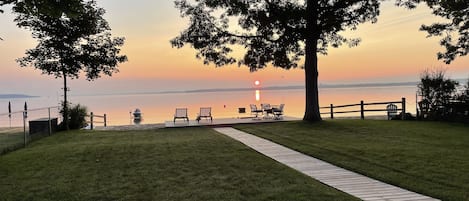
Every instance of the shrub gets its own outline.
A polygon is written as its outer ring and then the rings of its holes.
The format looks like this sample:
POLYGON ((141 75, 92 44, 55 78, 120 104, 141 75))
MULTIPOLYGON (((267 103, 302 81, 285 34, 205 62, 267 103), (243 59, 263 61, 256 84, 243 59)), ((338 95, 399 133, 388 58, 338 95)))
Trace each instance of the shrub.
POLYGON ((456 91, 459 84, 457 81, 446 78, 444 70, 440 69, 429 70, 427 69, 421 74, 421 81, 418 86, 419 92, 422 98, 422 99, 418 104, 420 109, 418 117, 419 119, 452 121, 463 122, 469 122, 469 80, 459 93, 456 91))
MULTIPOLYGON (((68 117, 69 117, 68 121, 69 129, 79 129, 83 128, 87 126, 86 120, 87 112, 88 114, 86 106, 83 106, 79 104, 75 105, 66 107, 68 108, 68 117)), ((65 129, 64 126, 64 122, 62 122, 60 126, 60 128, 65 129)), ((62 114, 63 114, 63 109, 59 112, 62 114)))
POLYGON ((432 120, 444 120, 448 118, 448 114, 447 107, 456 94, 456 88, 459 84, 458 82, 450 79, 445 76, 445 70, 438 68, 431 70, 428 69, 423 72, 421 76, 421 81, 418 85, 419 92, 423 99, 419 102, 419 106, 424 118, 432 120))

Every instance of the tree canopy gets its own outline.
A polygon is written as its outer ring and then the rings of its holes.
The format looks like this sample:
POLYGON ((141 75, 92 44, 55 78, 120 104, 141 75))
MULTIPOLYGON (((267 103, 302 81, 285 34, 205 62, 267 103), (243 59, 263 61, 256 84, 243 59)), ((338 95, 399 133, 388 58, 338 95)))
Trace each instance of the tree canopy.
MULTIPOLYGON (((13 10, 16 15, 15 21, 19 27, 27 29, 32 32, 32 36, 38 40, 37 46, 26 51, 26 56, 18 59, 17 60, 22 67, 33 66, 44 74, 52 75, 57 78, 64 78, 64 111, 68 111, 67 108, 67 77, 74 79, 79 77, 82 72, 88 80, 93 80, 99 78, 102 74, 110 76, 118 71, 117 65, 127 60, 126 55, 120 55, 120 48, 124 43, 124 38, 120 37, 112 38, 109 25, 103 17, 105 10, 96 6, 96 1, 71 0, 63 1, 28 0, 18 2, 14 5, 13 10)), ((64 114, 64 120, 68 120, 66 112, 64 114)))
MULTIPOLYGON (((64 12, 60 15, 45 13, 36 6, 25 4, 21 2, 14 7, 14 12, 18 14, 15 21, 19 27, 25 28, 31 30, 34 38, 38 39, 38 45, 33 49, 27 50, 25 57, 18 59, 18 62, 23 66, 33 65, 34 67, 43 71, 43 73, 53 75, 58 78, 65 76, 77 79, 83 70, 88 80, 99 78, 101 73, 108 75, 118 71, 117 64, 126 61, 127 57, 124 55, 119 55, 120 51, 120 46, 124 45, 124 38, 120 37, 116 38, 111 38, 110 28, 107 22, 102 16, 106 10, 97 7, 95 1, 91 1, 84 3, 80 0, 74 0, 72 1, 65 1, 69 4, 62 4, 58 0, 56 4, 48 5, 52 8, 63 8, 69 13, 73 13, 71 17, 64 12)), ((61 10, 55 10, 55 14, 61 10)))
POLYGON ((434 15, 447 19, 447 22, 440 22, 429 25, 422 25, 420 29, 427 32, 429 37, 436 37, 434 36, 442 37, 439 44, 446 48, 446 52, 438 52, 438 59, 443 59, 445 63, 449 64, 459 56, 466 56, 469 51, 469 0, 397 0, 397 5, 404 6, 412 9, 416 7, 418 3, 425 2, 432 10, 434 15))
POLYGON ((205 64, 213 63, 218 66, 236 63, 248 66, 252 72, 270 65, 287 69, 302 66, 305 70, 306 104, 304 120, 313 121, 321 120, 319 109, 317 79, 318 75, 317 54, 327 54, 328 47, 338 47, 344 44, 355 46, 359 44, 360 39, 350 39, 341 35, 341 31, 349 29, 356 29, 359 24, 367 21, 376 22, 379 11, 380 0, 321 0, 317 1, 309 0, 305 1, 293 0, 228 0, 224 1, 212 0, 196 0, 191 3, 186 0, 176 0, 175 5, 180 11, 182 16, 190 19, 188 28, 181 32, 179 36, 170 41, 173 47, 180 48, 189 43, 197 52, 196 57, 202 59, 205 64), (240 45, 246 50, 243 58, 235 58, 232 54, 235 45, 240 45), (304 65, 297 65, 303 57, 305 61, 304 65))
MULTIPOLYGON (((72 16, 77 13, 77 11, 82 7, 81 2, 83 1, 77 0, 0 0, 0 6, 9 4, 13 4, 17 8, 29 9, 34 8, 34 10, 29 10, 32 12, 36 12, 46 14, 50 16, 59 17, 64 13, 68 16, 72 16)), ((0 9, 0 13, 3 13, 4 11, 0 9)))
POLYGON ((179 48, 189 43, 198 51, 196 57, 204 60, 205 64, 214 63, 217 67, 238 62, 241 65, 246 65, 253 71, 263 68, 270 63, 275 66, 288 69, 293 67, 297 67, 301 57, 305 55, 305 42, 309 35, 316 34, 319 42, 319 53, 326 54, 329 46, 337 47, 345 43, 354 46, 359 43, 360 39, 347 39, 338 33, 348 28, 355 29, 357 25, 368 20, 376 21, 379 5, 378 1, 318 1, 315 13, 317 17, 317 22, 312 33, 307 30, 307 4, 294 0, 251 0, 247 1, 235 0, 228 1, 200 0, 194 6, 186 0, 179 0, 174 2, 181 12, 182 17, 190 17, 189 27, 171 41, 172 45, 179 48), (244 46, 247 50, 243 58, 234 58, 231 54, 234 43, 244 46), (234 26, 233 20, 237 20, 237 26, 234 26))

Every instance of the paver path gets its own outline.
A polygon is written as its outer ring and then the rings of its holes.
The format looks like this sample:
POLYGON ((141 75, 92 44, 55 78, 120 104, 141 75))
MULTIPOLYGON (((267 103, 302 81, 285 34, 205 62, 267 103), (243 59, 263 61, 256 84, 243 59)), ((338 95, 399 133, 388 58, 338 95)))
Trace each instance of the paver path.
POLYGON ((436 199, 400 188, 344 169, 312 157, 293 150, 265 139, 240 131, 230 127, 225 127, 221 128, 215 128, 215 130, 232 138, 275 160, 301 172, 325 184, 363 200, 376 201, 435 201, 436 199))

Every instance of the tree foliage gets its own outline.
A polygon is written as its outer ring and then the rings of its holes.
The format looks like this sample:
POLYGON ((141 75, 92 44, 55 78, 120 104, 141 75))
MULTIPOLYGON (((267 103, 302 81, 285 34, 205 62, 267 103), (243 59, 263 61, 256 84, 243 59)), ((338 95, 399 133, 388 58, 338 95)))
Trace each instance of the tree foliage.
POLYGON ((70 0, 26 0, 19 1, 14 5, 13 10, 16 15, 15 21, 19 27, 31 30, 33 38, 37 39, 38 43, 36 47, 26 51, 26 56, 18 59, 17 60, 22 67, 33 66, 44 74, 52 75, 57 78, 64 78, 64 120, 68 119, 67 114, 67 77, 74 79, 79 78, 80 74, 84 74, 89 81, 99 78, 102 74, 110 76, 118 71, 117 65, 127 60, 126 55, 120 55, 120 48, 124 43, 124 38, 120 37, 112 38, 109 25, 103 17, 105 10, 96 6, 96 1, 70 0))
POLYGON ((422 25, 420 29, 427 32, 429 37, 435 37, 433 36, 442 37, 439 44, 446 48, 446 52, 438 52, 438 59, 443 59, 449 65, 456 57, 468 55, 469 49, 469 0, 397 0, 397 5, 404 6, 411 8, 415 8, 418 3, 425 2, 432 10, 434 15, 447 19, 447 22, 440 22, 429 25, 422 25))
MULTIPOLYGON (((84 71, 87 79, 92 80, 99 78, 101 73, 111 76, 113 72, 118 72, 117 64, 123 62, 127 59, 125 55, 119 55, 120 51, 120 47, 124 44, 124 38, 111 38, 110 28, 107 22, 102 16, 105 10, 97 7, 95 1, 84 2, 79 0, 70 0, 64 5, 59 2, 50 6, 53 8, 63 8, 68 12, 62 12, 62 15, 49 14, 48 12, 44 13, 39 7, 21 2, 16 4, 13 11, 19 15, 14 19, 18 26, 32 31, 33 37, 37 39, 39 43, 34 49, 27 50, 25 57, 18 59, 18 62, 24 67, 31 65, 47 74, 53 75, 58 78, 65 77, 78 78, 81 71, 84 71), (70 16, 66 13, 72 13, 70 16)), ((54 13, 59 12, 55 9, 54 13)))
POLYGON ((50 16, 59 17, 64 13, 68 16, 73 16, 77 14, 76 10, 81 8, 80 1, 72 0, 68 1, 64 0, 60 1, 61 0, 52 1, 54 0, 0 0, 0 13, 5 12, 1 8, 2 6, 11 4, 15 5, 19 4, 23 8, 33 8, 39 13, 46 14, 50 16))
POLYGON ((418 86, 419 92, 422 97, 422 99, 419 104, 423 112, 427 114, 429 119, 440 120, 444 119, 448 113, 446 109, 450 102, 456 95, 456 90, 459 83, 456 81, 450 79, 445 76, 445 70, 438 68, 432 70, 428 69, 423 72, 421 76, 421 80, 418 86))
POLYGON ((326 54, 329 47, 338 47, 344 44, 356 47, 361 39, 350 39, 341 35, 341 31, 349 29, 356 29, 359 24, 368 21, 376 22, 379 11, 380 0, 337 0, 333 1, 327 0, 314 1, 284 0, 197 0, 190 2, 186 0, 176 0, 175 5, 180 10, 182 17, 189 17, 189 26, 177 37, 170 41, 173 47, 180 48, 189 43, 197 52, 196 57, 203 60, 204 64, 214 63, 217 67, 235 63, 248 66, 251 72, 262 69, 270 65, 287 69, 299 67, 300 59, 305 58, 306 105, 305 120, 315 121, 320 119, 317 95, 317 53, 326 54), (236 44, 246 50, 242 58, 235 58, 232 53, 236 44))
POLYGON ((174 2, 183 17, 190 17, 189 27, 171 41, 173 47, 179 48, 187 44, 191 44, 193 48, 197 50, 197 58, 203 59, 205 64, 214 63, 217 67, 237 62, 241 65, 247 65, 252 72, 265 67, 270 63, 275 66, 287 69, 298 66, 301 57, 305 55, 305 41, 309 35, 316 34, 319 45, 318 52, 326 55, 328 46, 337 47, 345 43, 354 46, 359 43, 360 39, 348 39, 339 34, 347 28, 355 29, 358 24, 369 20, 376 21, 379 5, 378 1, 333 1, 318 1, 317 15, 318 19, 313 33, 307 32, 306 4, 295 0, 234 0, 228 1, 200 0, 194 5, 185 0, 179 0, 174 2), (235 58, 230 55, 235 44, 242 45, 247 50, 243 58, 235 58), (238 25, 233 25, 235 20, 238 25))
MULTIPOLYGON (((73 0, 0 0, 0 7, 8 4, 12 4, 15 6, 19 6, 23 8, 34 8, 35 12, 46 14, 50 16, 59 17, 64 13, 68 16, 72 16, 76 14, 78 9, 82 8, 81 1, 73 0)), ((3 10, 0 9, 0 13, 3 13, 3 10)))

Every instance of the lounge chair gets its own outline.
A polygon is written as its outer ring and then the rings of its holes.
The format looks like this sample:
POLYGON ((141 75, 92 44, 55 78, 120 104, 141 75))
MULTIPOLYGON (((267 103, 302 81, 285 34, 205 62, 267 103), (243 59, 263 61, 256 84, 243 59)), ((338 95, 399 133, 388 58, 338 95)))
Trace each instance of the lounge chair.
POLYGON ((394 104, 390 103, 392 104, 388 104, 386 108, 387 112, 388 120, 390 120, 396 116, 397 116, 398 107, 394 104))
POLYGON ((277 108, 278 107, 274 107, 273 106, 272 111, 275 117, 275 119, 281 119, 281 116, 283 116, 283 112, 284 106, 286 104, 279 104, 281 105, 277 108))
POLYGON ((176 108, 175 115, 174 113, 174 118, 173 122, 175 123, 176 119, 182 119, 187 120, 188 123, 189 121, 189 119, 187 113, 187 108, 176 108))
POLYGON ((200 109, 200 113, 198 115, 197 119, 196 119, 198 123, 201 119, 202 118, 206 118, 206 119, 210 118, 210 121, 213 122, 213 119, 211 113, 211 107, 201 107, 200 109))
POLYGON ((263 113, 263 110, 259 109, 256 108, 258 107, 254 104, 250 104, 251 114, 251 115, 255 115, 255 118, 257 118, 259 113, 263 113))

